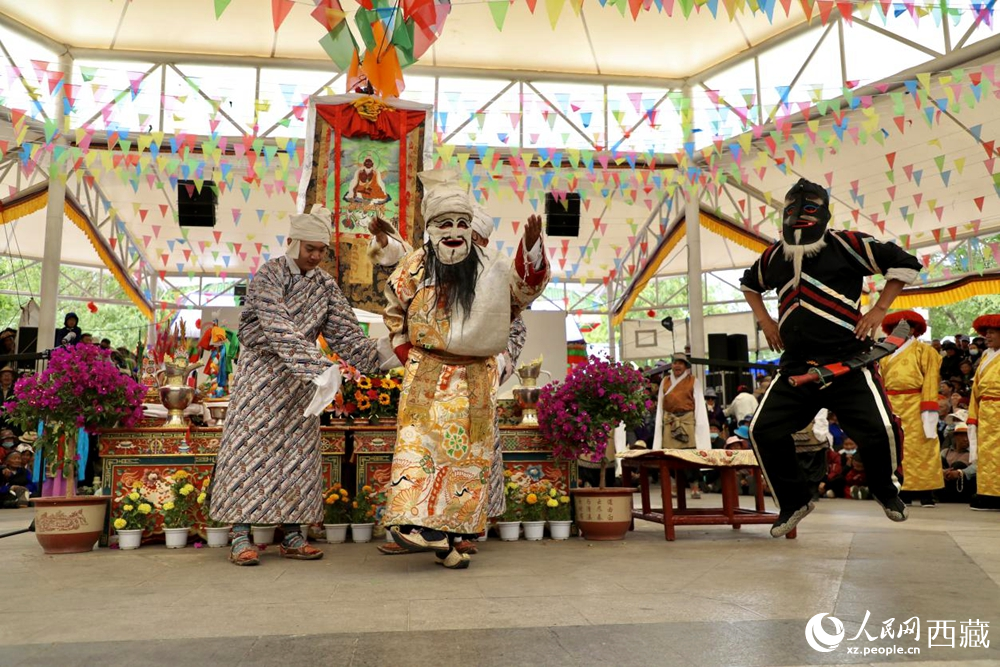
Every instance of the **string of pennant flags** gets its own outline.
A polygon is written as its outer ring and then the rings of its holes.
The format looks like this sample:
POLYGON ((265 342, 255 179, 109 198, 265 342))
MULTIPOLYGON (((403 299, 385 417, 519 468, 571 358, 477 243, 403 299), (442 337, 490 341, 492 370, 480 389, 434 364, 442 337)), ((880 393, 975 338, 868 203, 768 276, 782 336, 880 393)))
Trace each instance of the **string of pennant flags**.
MULTIPOLYGON (((673 152, 608 149, 610 127, 595 134, 591 148, 537 148, 506 145, 486 135, 487 118, 498 116, 490 110, 437 111, 435 163, 458 167, 479 200, 515 199, 539 211, 546 192, 580 192, 586 217, 593 219, 593 233, 585 243, 556 242, 548 249, 566 280, 601 278, 611 271, 632 271, 648 257, 648 247, 626 264, 623 258, 638 236, 638 228, 664 197, 694 182, 716 194, 729 183, 763 185, 771 172, 792 176, 795 169, 825 160, 829 154, 850 146, 884 145, 894 137, 912 136, 923 146, 935 143, 916 139, 918 127, 939 128, 944 113, 959 114, 1000 98, 996 66, 984 64, 877 86, 862 94, 859 81, 847 82, 837 100, 821 99, 822 87, 809 88, 809 100, 793 100, 787 87, 775 88, 778 103, 766 106, 753 90, 734 97, 709 89, 701 107, 679 93, 670 93, 658 108, 652 95, 639 91, 627 94, 610 116, 623 134, 637 118, 653 129, 667 112, 678 118, 694 114, 708 120, 699 134, 713 139, 683 143, 673 152), (442 143, 454 126, 471 118, 471 130, 462 135, 463 143, 442 143), (611 243, 615 261, 593 267, 591 261, 604 243, 611 243), (626 207, 627 217, 600 217, 595 209, 604 206, 626 207), (609 242, 608 225, 625 223, 630 232, 609 242)), ((281 205, 229 209, 235 229, 250 215, 262 229, 285 220, 297 197, 305 153, 303 140, 291 137, 227 136, 221 101, 210 104, 207 135, 143 131, 141 116, 136 127, 124 127, 116 118, 113 100, 139 97, 145 82, 129 73, 129 87, 117 91, 102 83, 100 68, 86 68, 82 84, 66 85, 52 63, 33 61, 32 68, 0 67, 0 100, 6 105, 26 82, 31 100, 21 108, 9 107, 14 141, 0 141, 0 153, 14 155, 26 177, 51 160, 86 172, 92 180, 113 179, 135 192, 176 188, 178 179, 193 180, 196 189, 211 179, 220 194, 235 193, 247 204, 256 196, 281 205), (70 124, 83 97, 101 101, 101 113, 92 123, 66 131, 69 146, 59 144, 59 127, 42 112, 65 88, 70 124), (39 127, 42 136, 28 138, 39 127), (99 132, 103 143, 92 145, 99 132)), ((937 151, 926 163, 909 161, 904 151, 885 150, 883 175, 888 185, 877 191, 863 190, 861 182, 832 171, 821 172, 828 187, 843 194, 848 205, 837 204, 838 223, 849 228, 867 220, 884 233, 889 219, 903 220, 912 228, 918 211, 926 209, 944 223, 944 200, 921 193, 904 201, 896 195, 900 183, 947 190, 968 169, 984 169, 989 178, 982 192, 964 193, 983 215, 978 219, 900 235, 899 241, 908 247, 931 235, 944 253, 966 230, 977 232, 998 219, 987 209, 1000 189, 1000 173, 995 173, 997 146, 981 122, 968 127, 982 154, 955 156, 938 142, 937 151)), ((106 215, 131 218, 144 250, 168 272, 194 273, 198 258, 210 258, 220 276, 233 264, 254 271, 284 244, 279 234, 245 234, 238 243, 217 230, 211 239, 190 239, 188 230, 177 227, 168 206, 128 202, 129 210, 118 210, 111 201, 103 201, 106 215)), ((730 214, 755 233, 772 234, 777 224, 766 188, 761 202, 752 203, 744 197, 730 214)), ((512 135, 533 114, 558 135, 565 126, 553 109, 530 106, 523 112, 500 112, 512 135)), ((579 122, 601 114, 588 100, 562 94, 551 96, 556 109, 579 122)), ((281 93, 294 118, 303 119, 309 95, 287 86, 281 93)), ((994 243, 975 246, 996 259, 997 247, 994 243)), ((502 253, 514 251, 497 240, 502 253)))

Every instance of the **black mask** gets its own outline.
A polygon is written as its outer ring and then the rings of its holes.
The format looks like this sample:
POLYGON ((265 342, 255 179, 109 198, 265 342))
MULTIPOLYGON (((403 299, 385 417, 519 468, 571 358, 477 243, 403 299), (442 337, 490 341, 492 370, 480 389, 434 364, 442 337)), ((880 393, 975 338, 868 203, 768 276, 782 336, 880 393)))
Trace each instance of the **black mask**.
POLYGON ((829 208, 829 198, 825 189, 820 186, 805 179, 801 179, 786 193, 782 233, 784 243, 790 245, 810 245, 823 239, 831 214, 829 208))

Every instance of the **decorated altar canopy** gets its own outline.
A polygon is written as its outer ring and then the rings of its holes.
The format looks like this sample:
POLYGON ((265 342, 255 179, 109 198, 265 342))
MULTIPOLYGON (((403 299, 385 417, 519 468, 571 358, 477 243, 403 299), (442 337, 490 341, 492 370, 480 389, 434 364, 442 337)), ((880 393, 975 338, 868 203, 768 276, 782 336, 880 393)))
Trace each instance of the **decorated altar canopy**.
MULTIPOLYGON (((994 173, 1000 39, 994 33, 992 4, 759 2, 521 0, 477 3, 346 1, 229 3, 225 0, 26 2, 0 0, 0 151, 0 195, 6 207, 45 182, 53 161, 70 173, 68 191, 102 243, 84 245, 81 225, 66 225, 62 258, 111 267, 134 284, 136 303, 157 301, 154 277, 243 277, 283 250, 288 217, 296 211, 305 150, 305 124, 310 98, 344 92, 361 74, 395 86, 396 74, 364 66, 364 58, 397 63, 403 75, 402 99, 434 105, 432 161, 456 167, 494 217, 496 247, 509 254, 528 214, 543 210, 545 192, 582 194, 580 235, 546 240, 556 277, 561 283, 603 283, 608 306, 624 316, 644 279, 744 268, 778 229, 775 202, 800 175, 830 187, 836 227, 856 228, 921 253, 927 268, 922 278, 940 301, 970 293, 969 283, 945 297, 941 285, 997 266, 1000 203, 994 173), (215 228, 182 228, 176 220, 177 179, 214 183, 219 199, 215 228), (691 237, 686 199, 696 192, 700 233, 691 237), (59 133, 58 112, 64 112, 66 131, 59 133)), ((24 209, 10 224, 21 257, 44 257, 44 211, 24 209)), ((15 254, 9 232, 6 253, 15 254)))

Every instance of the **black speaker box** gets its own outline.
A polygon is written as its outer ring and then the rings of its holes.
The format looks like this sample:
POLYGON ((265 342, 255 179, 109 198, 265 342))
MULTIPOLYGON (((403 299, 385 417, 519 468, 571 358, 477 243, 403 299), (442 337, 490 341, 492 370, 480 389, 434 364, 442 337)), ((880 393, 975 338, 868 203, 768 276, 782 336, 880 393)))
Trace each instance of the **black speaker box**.
MULTIPOLYGON (((730 334, 728 337, 728 352, 730 361, 749 362, 748 341, 748 337, 744 334, 730 334)), ((733 388, 735 396, 735 388, 740 385, 745 385, 753 390, 753 379, 748 369, 733 369, 734 384, 733 388)))
POLYGON ((216 223, 216 213, 217 199, 214 181, 205 180, 199 192, 195 186, 194 180, 177 180, 177 191, 178 199, 177 206, 179 225, 183 227, 214 227, 216 223))
POLYGON ((581 198, 578 193, 569 193, 562 197, 558 198, 552 193, 545 193, 546 235, 556 237, 578 237, 580 230, 581 198))
MULTIPOLYGON (((708 358, 711 360, 726 360, 729 358, 728 353, 728 347, 727 334, 721 333, 708 334, 708 358)), ((726 369, 710 364, 709 367, 709 372, 716 373, 726 369)))
MULTIPOLYGON (((16 351, 17 354, 32 354, 39 353, 49 348, 54 343, 56 332, 53 331, 48 341, 49 345, 44 344, 40 347, 36 347, 38 343, 38 327, 21 327, 18 329, 16 351)), ((22 361, 17 364, 19 370, 34 370, 35 366, 35 362, 29 361, 22 361)))

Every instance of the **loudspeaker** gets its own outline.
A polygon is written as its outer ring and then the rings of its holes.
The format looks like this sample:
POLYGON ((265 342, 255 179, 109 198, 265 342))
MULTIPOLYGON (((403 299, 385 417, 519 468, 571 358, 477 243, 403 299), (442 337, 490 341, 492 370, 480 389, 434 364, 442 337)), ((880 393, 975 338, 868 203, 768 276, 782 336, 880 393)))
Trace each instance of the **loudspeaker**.
MULTIPOLYGON (((49 346, 44 345, 37 349, 38 339, 38 327, 19 327, 17 335, 16 348, 16 354, 33 354, 47 350, 49 346)), ((37 362, 29 361, 21 361, 17 363, 18 370, 34 370, 37 362)), ((50 345, 54 343, 56 332, 53 331, 49 340, 50 345)))
POLYGON ((193 180, 177 180, 178 208, 178 218, 180 227, 214 227, 216 223, 216 212, 217 198, 214 181, 204 180, 200 191, 198 191, 193 180))
POLYGON ((569 193, 557 199, 553 193, 545 193, 546 235, 556 237, 579 237, 581 198, 578 193, 569 193))
MULTIPOLYGON (((749 362, 748 343, 748 337, 744 334, 728 334, 728 357, 730 361, 749 362)), ((749 369, 733 369, 733 392, 732 396, 735 396, 735 389, 740 385, 745 385, 753 390, 753 379, 749 369)))
POLYGON ((234 286, 233 291, 234 299, 237 306, 244 306, 245 299, 247 291, 247 283, 242 283, 234 286))
MULTIPOLYGON (((708 358, 714 360, 725 360, 729 359, 728 352, 727 334, 720 333, 708 334, 708 358)), ((725 369, 718 367, 710 363, 709 368, 710 373, 717 373, 725 369)))

